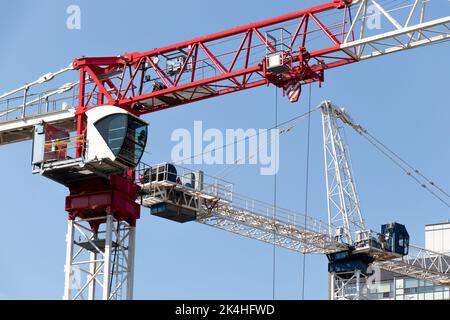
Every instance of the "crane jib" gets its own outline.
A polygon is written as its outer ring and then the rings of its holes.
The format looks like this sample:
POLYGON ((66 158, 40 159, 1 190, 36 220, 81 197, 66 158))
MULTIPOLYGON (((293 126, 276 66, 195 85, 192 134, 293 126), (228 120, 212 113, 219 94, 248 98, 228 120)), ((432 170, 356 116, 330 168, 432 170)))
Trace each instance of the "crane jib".
POLYGON ((281 89, 292 103, 300 99, 303 84, 324 83, 326 71, 360 61, 450 40, 450 16, 442 16, 443 10, 427 10, 438 2, 411 0, 409 5, 385 6, 374 0, 334 0, 318 6, 141 53, 137 52, 108 57, 84 57, 76 60, 69 66, 53 73, 47 73, 30 83, 0 95, 0 145, 33 139, 33 172, 62 184, 70 189, 65 208, 68 216, 64 299, 90 298, 117 299, 124 295, 130 300, 133 296, 133 282, 136 222, 140 217, 140 207, 148 207, 154 216, 182 223, 196 222, 297 252, 327 254, 329 261, 329 270, 332 274, 333 298, 346 298, 344 285, 371 275, 369 268, 374 266, 406 276, 414 276, 439 284, 450 284, 450 256, 409 245, 409 233, 402 224, 385 224, 379 233, 366 228, 344 141, 337 122, 341 121, 362 134, 368 133, 353 121, 347 113, 328 102, 321 104, 323 125, 327 184, 328 222, 280 208, 235 194, 232 184, 199 171, 190 170, 170 164, 148 166, 140 162, 146 147, 148 125, 139 116, 266 85, 273 85, 281 89), (74 273, 80 265, 87 265, 90 272, 73 291, 74 273), (68 75, 74 77, 70 83, 61 82, 68 75), (369 9, 370 4, 378 10, 376 15, 369 9))

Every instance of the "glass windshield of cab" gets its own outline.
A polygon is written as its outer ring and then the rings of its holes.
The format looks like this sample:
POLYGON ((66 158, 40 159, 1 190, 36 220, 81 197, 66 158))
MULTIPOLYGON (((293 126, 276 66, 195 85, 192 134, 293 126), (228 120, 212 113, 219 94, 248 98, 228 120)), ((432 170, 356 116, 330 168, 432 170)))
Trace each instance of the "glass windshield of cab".
POLYGON ((119 156, 123 161, 128 162, 134 166, 138 164, 145 150, 147 139, 147 126, 146 124, 131 116, 128 116, 128 124, 124 140, 119 156))
POLYGON ((121 162, 132 167, 136 167, 142 157, 145 150, 147 138, 147 126, 145 123, 134 117, 126 114, 114 114, 98 121, 95 125, 98 130, 114 155, 121 162))

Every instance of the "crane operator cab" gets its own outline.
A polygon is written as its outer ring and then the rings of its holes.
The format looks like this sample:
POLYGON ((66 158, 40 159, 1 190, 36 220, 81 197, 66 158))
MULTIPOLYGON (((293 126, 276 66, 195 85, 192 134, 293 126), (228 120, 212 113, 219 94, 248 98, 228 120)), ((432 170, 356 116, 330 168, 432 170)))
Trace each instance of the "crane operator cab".
POLYGON ((381 244, 383 249, 389 252, 391 252, 400 256, 404 256, 408 255, 409 251, 409 234, 405 226, 401 224, 397 223, 386 224, 381 226, 381 232, 380 236, 382 237, 381 244))
POLYGON ((122 109, 110 106, 106 107, 95 108, 87 111, 87 139, 88 145, 86 151, 86 161, 91 161, 103 159, 107 159, 118 165, 130 168, 135 168, 141 160, 146 146, 148 129, 148 124, 142 120, 122 109))
POLYGON ((108 177, 114 174, 120 174, 130 170, 134 170, 140 161, 144 153, 147 141, 148 131, 148 124, 125 110, 114 106, 102 106, 90 109, 86 113, 86 133, 82 136, 77 136, 76 132, 59 129, 51 124, 43 123, 35 126, 33 145, 33 173, 39 173, 51 179, 68 186, 73 183, 94 176, 108 177), (77 157, 76 151, 81 148, 82 157, 77 157))

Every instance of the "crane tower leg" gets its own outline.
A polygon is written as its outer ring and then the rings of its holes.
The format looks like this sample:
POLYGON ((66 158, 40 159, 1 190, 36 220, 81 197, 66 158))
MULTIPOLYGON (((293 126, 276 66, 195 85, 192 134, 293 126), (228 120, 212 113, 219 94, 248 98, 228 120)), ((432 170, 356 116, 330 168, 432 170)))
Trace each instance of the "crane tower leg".
POLYGON ((138 188, 131 179, 119 176, 111 176, 109 180, 98 178, 91 179, 72 186, 70 195, 66 199, 66 210, 69 214, 67 240, 64 300, 86 300, 112 300, 133 299, 133 288, 136 222, 140 216, 140 206, 136 202, 138 188))
POLYGON ((130 225, 126 222, 115 219, 112 215, 108 216, 84 219, 69 220, 67 238, 67 253, 65 271, 65 279, 64 300, 94 300, 98 299, 109 300, 133 299, 134 256, 135 252, 135 227, 130 225), (91 224, 101 220, 106 222, 97 230, 92 230, 91 224))
POLYGON ((127 265, 127 274, 126 299, 129 300, 133 300, 134 294, 134 272, 135 250, 135 243, 136 231, 136 227, 132 226, 129 227, 128 242, 128 260, 126 261, 127 265))
POLYGON ((367 292, 366 288, 367 278, 360 270, 355 270, 354 272, 336 273, 330 273, 329 300, 367 300, 367 292))

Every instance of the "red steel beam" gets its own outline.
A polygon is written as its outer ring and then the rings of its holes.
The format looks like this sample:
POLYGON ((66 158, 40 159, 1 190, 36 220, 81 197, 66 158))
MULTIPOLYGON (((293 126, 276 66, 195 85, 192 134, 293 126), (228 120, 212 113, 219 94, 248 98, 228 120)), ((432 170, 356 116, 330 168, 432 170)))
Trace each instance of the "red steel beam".
POLYGON ((85 73, 89 73, 91 82, 96 85, 89 91, 86 83, 80 81, 80 91, 83 97, 80 101, 80 112, 96 105, 89 99, 84 98, 93 96, 106 97, 107 103, 116 105, 138 114, 149 113, 217 96, 272 83, 283 88, 290 82, 310 83, 316 81, 323 81, 323 75, 317 75, 327 69, 355 62, 355 60, 347 55, 340 57, 335 55, 330 59, 329 54, 340 52, 340 41, 331 28, 326 26, 317 15, 322 12, 343 9, 343 23, 335 27, 340 29, 337 34, 344 32, 347 24, 347 16, 351 17, 346 11, 350 11, 351 0, 335 0, 322 5, 224 31, 141 53, 131 53, 116 57, 83 58, 75 60, 74 67, 85 73), (293 38, 288 40, 291 44, 289 54, 291 73, 281 76, 268 73, 265 66, 265 54, 259 55, 257 64, 250 62, 250 57, 257 47, 266 47, 271 53, 277 50, 262 33, 262 28, 272 27, 297 19, 299 20, 293 38), (171 78, 170 73, 163 69, 155 58, 179 52, 187 52, 187 57, 177 74, 171 78), (227 40, 241 34, 243 39, 238 41, 237 49, 227 53, 215 53, 210 48, 214 42, 227 40), (315 31, 332 41, 330 46, 307 52, 307 37, 315 31), (146 107, 134 108, 144 101, 158 98, 165 104, 155 107, 146 107), (151 73, 150 80, 159 82, 163 85, 153 90, 144 89, 148 74, 151 73), (205 64, 217 74, 198 79, 205 64), (213 92, 194 98, 196 92, 203 86, 214 88, 213 92), (188 90, 193 93, 188 98, 180 96, 181 92, 188 90), (297 39, 302 40, 297 49, 293 47, 297 39), (227 55, 231 55, 231 62, 224 61, 227 55), (177 97, 171 102, 164 102, 171 97, 177 97), (312 31, 310 23, 319 27, 312 31), (191 73, 187 80, 182 78, 189 72, 191 73), (243 59, 241 65, 237 64, 238 59, 243 59), (310 65, 310 60, 318 63, 310 65))
POLYGON ((224 31, 182 42, 146 52, 142 53, 136 52, 123 55, 131 62, 138 60, 143 57, 148 56, 156 56, 171 52, 180 48, 184 48, 197 43, 205 43, 237 35, 252 29, 258 29, 286 22, 311 14, 315 14, 344 7, 352 2, 348 0, 338 0, 292 13, 283 15, 262 21, 238 27, 224 31))

